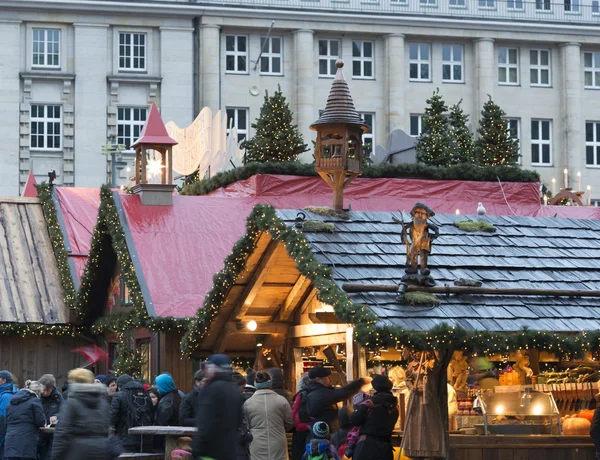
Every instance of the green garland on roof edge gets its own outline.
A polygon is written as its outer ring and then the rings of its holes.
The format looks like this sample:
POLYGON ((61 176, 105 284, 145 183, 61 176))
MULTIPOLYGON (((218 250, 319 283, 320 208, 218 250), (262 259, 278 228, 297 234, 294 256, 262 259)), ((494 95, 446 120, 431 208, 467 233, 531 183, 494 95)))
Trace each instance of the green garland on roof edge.
MULTIPOLYGON (((516 166, 504 166, 482 167, 471 164, 462 164, 450 167, 442 167, 430 166, 419 163, 411 164, 394 164, 385 163, 369 166, 363 169, 361 178, 400 178, 442 180, 496 181, 499 179, 504 182, 539 182, 540 178, 537 172, 530 170, 525 170, 516 166)), ((184 195, 206 195, 218 189, 239 181, 245 180, 256 174, 292 175, 305 176, 316 176, 314 164, 295 162, 286 162, 248 163, 247 165, 217 174, 211 178, 198 181, 184 187, 180 193, 184 195)))
POLYGON ((101 201, 99 207, 97 224, 94 229, 88 261, 82 277, 77 310, 79 314, 79 319, 84 321, 88 319, 91 287, 94 281, 99 276, 98 261, 102 251, 102 239, 108 234, 111 239, 111 245, 117 256, 117 260, 120 268, 120 274, 129 290, 129 297, 134 306, 132 311, 110 315, 98 318, 91 327, 92 333, 117 332, 133 328, 147 328, 153 331, 172 331, 183 332, 187 320, 170 317, 155 318, 149 317, 146 306, 126 242, 124 232, 120 222, 110 186, 102 185, 100 192, 101 201))
POLYGON ((247 260, 255 250, 260 233, 268 232, 273 239, 284 242, 289 255, 295 260, 300 273, 310 279, 317 290, 319 300, 333 306, 339 320, 354 324, 355 341, 369 349, 391 348, 404 346, 416 350, 433 350, 448 347, 473 353, 503 353, 532 348, 548 351, 559 356, 578 357, 585 351, 600 351, 600 330, 570 334, 563 334, 525 329, 514 334, 482 331, 468 331, 459 327, 452 328, 442 324, 428 331, 408 331, 398 327, 377 327, 378 319, 362 305, 354 304, 348 296, 331 278, 331 269, 317 261, 308 242, 302 233, 287 225, 277 217, 275 210, 270 205, 256 205, 247 219, 247 233, 236 242, 232 251, 225 260, 223 269, 213 277, 213 287, 206 297, 203 307, 199 309, 182 340, 182 352, 188 356, 200 346, 211 324, 219 313, 229 291, 238 276, 245 268, 247 260))
POLYGON ((75 326, 59 324, 54 325, 50 324, 14 323, 0 323, 0 337, 11 337, 18 336, 22 337, 43 336, 74 336, 81 333, 81 329, 75 326))

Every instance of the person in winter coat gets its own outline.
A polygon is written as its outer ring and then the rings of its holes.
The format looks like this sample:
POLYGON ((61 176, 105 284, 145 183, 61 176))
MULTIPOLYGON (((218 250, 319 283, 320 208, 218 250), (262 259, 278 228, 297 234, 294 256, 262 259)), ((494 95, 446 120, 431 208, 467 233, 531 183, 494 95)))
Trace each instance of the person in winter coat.
POLYGON ((254 369, 248 368, 246 371, 246 383, 245 388, 242 394, 245 401, 252 396, 257 389, 254 385, 255 377, 256 373, 254 369))
POLYGON ((292 460, 301 460, 304 454, 306 445, 310 437, 311 421, 308 415, 306 401, 302 401, 308 395, 308 386, 310 382, 308 375, 304 375, 298 383, 297 392, 292 399, 292 416, 295 427, 292 437, 291 450, 292 460))
POLYGON ((179 409, 181 402, 181 398, 176 387, 173 379, 171 375, 165 373, 156 377, 156 384, 161 397, 158 403, 157 407, 156 424, 160 426, 175 426, 179 425, 179 409))
POLYGON ((204 370, 199 370, 194 375, 193 390, 185 396, 182 401, 179 410, 179 424, 182 426, 196 426, 197 404, 198 394, 203 385, 204 374, 204 370))
POLYGON ((108 403, 109 409, 112 403, 112 400, 117 391, 117 378, 114 374, 110 374, 105 376, 102 382, 105 386, 106 390, 106 398, 108 403))
POLYGON ((292 393, 284 388, 284 376, 282 368, 271 368, 267 371, 271 377, 272 385, 271 389, 276 393, 285 398, 290 404, 292 400, 292 393))
MULTIPOLYGON (((140 382, 132 379, 129 375, 123 374, 117 379, 117 383, 119 390, 113 398, 110 413, 110 425, 115 429, 115 436, 119 438, 123 445, 123 449, 127 452, 139 452, 141 437, 137 435, 129 435, 128 430, 133 427, 140 426, 148 426, 152 424, 152 414, 151 401, 140 382)), ((145 444, 142 448, 147 449, 151 449, 152 438, 147 435, 144 439, 145 444)))
MULTIPOLYGON (((249 446, 253 439, 252 435, 249 429, 246 417, 243 417, 238 431, 238 439, 236 456, 236 460, 249 460, 250 458, 249 446)), ((240 389, 240 393, 244 393, 246 381, 244 376, 238 372, 234 372, 232 377, 233 383, 240 389)))
POLYGON ((239 427, 242 420, 242 409, 243 399, 238 389, 232 380, 231 359, 225 355, 217 354, 210 357, 205 368, 205 379, 206 383, 198 395, 197 433, 193 440, 193 458, 206 457, 221 460, 235 459, 239 427))
POLYGON ((377 375, 372 379, 372 385, 376 392, 371 399, 360 405, 350 417, 350 424, 360 427, 360 436, 354 453, 353 460, 393 460, 393 450, 391 438, 399 413, 397 398, 391 392, 393 385, 387 376, 377 375))
POLYGON ((101 383, 94 383, 94 374, 88 369, 78 368, 71 370, 68 374, 68 380, 70 384, 70 396, 67 402, 62 407, 54 435, 54 442, 52 448, 52 460, 111 460, 115 457, 107 449, 107 443, 109 431, 109 422, 106 415, 109 411, 106 396, 106 386, 101 383))
POLYGON ((39 396, 43 388, 42 385, 35 381, 26 381, 26 388, 18 391, 11 399, 6 411, 6 420, 7 426, 4 455, 6 460, 18 460, 37 459, 37 452, 39 440, 39 428, 45 426, 46 422, 41 402, 39 396))
POLYGON ((318 366, 310 369, 308 376, 311 381, 307 388, 308 393, 307 398, 307 403, 308 413, 314 421, 323 421, 327 423, 332 434, 339 429, 338 420, 338 409, 337 404, 349 398, 358 392, 362 386, 371 382, 370 378, 361 378, 354 381, 342 388, 336 389, 331 386, 331 370, 318 366))
MULTIPOLYGON (((40 398, 48 424, 52 425, 56 425, 57 421, 57 416, 63 402, 63 398, 56 388, 56 378, 51 374, 45 374, 40 377, 38 381, 43 387, 40 398)), ((50 433, 40 433, 40 441, 38 449, 38 454, 39 460, 48 460, 51 454, 53 435, 50 433)))
POLYGON ((260 371, 256 375, 255 380, 256 392, 244 403, 243 411, 248 423, 253 439, 250 445, 250 455, 251 459, 272 460, 288 460, 288 453, 286 433, 294 427, 290 404, 284 397, 277 394, 271 389, 272 381, 268 372, 260 371))
POLYGON ((4 440, 6 433, 6 424, 5 413, 12 397, 16 391, 14 388, 12 374, 6 370, 1 370, 0 373, 0 460, 4 458, 3 454, 4 448, 4 440))

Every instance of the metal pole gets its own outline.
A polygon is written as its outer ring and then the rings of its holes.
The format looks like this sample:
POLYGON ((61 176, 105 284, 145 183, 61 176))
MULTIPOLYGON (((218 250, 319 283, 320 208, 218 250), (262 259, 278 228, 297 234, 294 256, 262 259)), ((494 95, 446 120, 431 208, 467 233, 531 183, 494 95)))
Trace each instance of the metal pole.
POLYGON ((116 186, 116 153, 115 149, 111 149, 111 188, 115 188, 116 186))

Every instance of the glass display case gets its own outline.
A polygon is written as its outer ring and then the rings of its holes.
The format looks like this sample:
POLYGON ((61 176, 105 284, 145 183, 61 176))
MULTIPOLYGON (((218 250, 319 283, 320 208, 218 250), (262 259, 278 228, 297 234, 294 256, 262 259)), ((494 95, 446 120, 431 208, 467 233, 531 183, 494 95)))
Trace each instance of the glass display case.
POLYGON ((551 393, 535 391, 526 386, 523 391, 504 393, 496 393, 492 391, 484 391, 479 393, 474 405, 482 412, 484 424, 475 426, 479 434, 507 434, 524 435, 561 434, 560 417, 554 398, 551 393))

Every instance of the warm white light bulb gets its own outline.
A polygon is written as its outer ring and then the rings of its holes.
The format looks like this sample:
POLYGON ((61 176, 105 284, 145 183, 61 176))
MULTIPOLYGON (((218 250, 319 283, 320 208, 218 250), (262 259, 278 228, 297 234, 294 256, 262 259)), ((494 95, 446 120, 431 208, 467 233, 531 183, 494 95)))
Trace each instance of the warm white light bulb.
POLYGON ((456 209, 455 214, 457 215, 461 214, 460 213, 459 209, 456 209))
POLYGON ((257 329, 257 325, 256 321, 252 320, 248 322, 247 325, 248 330, 253 331, 255 331, 257 329))

